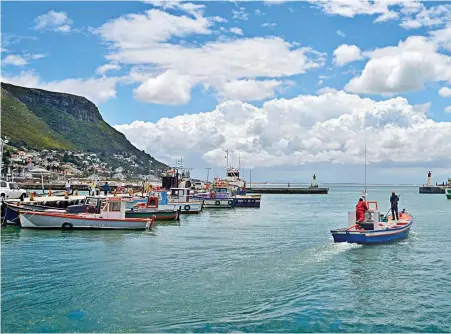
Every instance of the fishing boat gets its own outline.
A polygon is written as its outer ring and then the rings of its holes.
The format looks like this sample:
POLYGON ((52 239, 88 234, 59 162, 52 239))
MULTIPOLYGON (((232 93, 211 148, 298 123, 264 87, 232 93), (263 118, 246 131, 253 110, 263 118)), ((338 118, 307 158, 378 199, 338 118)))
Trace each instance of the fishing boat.
POLYGON ((166 206, 174 205, 182 208, 181 213, 184 214, 199 214, 202 209, 204 204, 203 200, 196 199, 193 195, 192 190, 187 188, 171 188, 169 196, 166 192, 162 191, 154 193, 154 195, 158 196, 161 201, 161 205, 168 205, 166 206))
POLYGON ((451 178, 448 178, 448 184, 446 188, 445 187, 445 192, 447 199, 451 199, 451 178))
POLYGON ((3 209, 2 210, 2 218, 1 216, 2 223, 9 225, 20 225, 19 213, 20 211, 47 212, 57 212, 63 213, 67 212, 63 209, 56 209, 53 207, 35 204, 31 204, 26 202, 17 202, 13 203, 13 202, 4 201, 2 204, 3 209))
POLYGON ((398 220, 394 219, 397 217, 388 216, 388 211, 385 216, 379 214, 378 201, 367 201, 366 172, 366 141, 365 144, 365 186, 361 200, 365 200, 367 211, 364 213, 363 222, 357 222, 356 211, 348 212, 348 221, 349 227, 331 230, 331 232, 335 243, 342 242, 365 244, 370 244, 385 243, 400 240, 407 237, 415 219, 403 209, 398 216, 398 220))
POLYGON ((331 231, 335 243, 342 242, 365 244, 373 244, 397 241, 407 237, 414 222, 413 217, 403 209, 396 221, 391 215, 379 215, 378 203, 374 201, 368 201, 367 204, 369 209, 365 214, 365 219, 363 223, 356 224, 356 212, 348 212, 348 220, 351 225, 347 228, 336 229, 331 231))
POLYGON ((86 210, 89 212, 80 213, 76 214, 72 213, 50 212, 46 211, 42 212, 32 211, 19 211, 20 223, 23 228, 38 228, 47 229, 51 228, 66 229, 117 229, 144 230, 151 227, 156 217, 143 219, 139 218, 126 218, 125 216, 127 199, 122 198, 110 197, 110 198, 99 199, 94 207, 94 200, 91 205, 92 210, 86 210))
POLYGON ((204 204, 204 208, 208 209, 211 208, 233 208, 237 202, 227 187, 221 187, 213 187, 212 191, 203 193, 196 194, 196 198, 202 200, 204 204))
POLYGON ((180 216, 181 206, 177 211, 174 206, 172 209, 163 209, 159 207, 158 198, 157 196, 149 196, 146 203, 138 203, 129 210, 126 211, 125 216, 128 218, 149 218, 154 216, 156 221, 180 220, 180 216))

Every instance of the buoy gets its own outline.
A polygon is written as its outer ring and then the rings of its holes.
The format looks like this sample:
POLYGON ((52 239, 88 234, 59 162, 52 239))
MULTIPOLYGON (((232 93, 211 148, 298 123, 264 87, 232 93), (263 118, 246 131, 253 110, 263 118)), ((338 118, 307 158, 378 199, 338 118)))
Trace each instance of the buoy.
POLYGON ((64 194, 64 198, 67 199, 69 198, 67 190, 64 194))
POLYGON ((50 188, 48 191, 48 196, 51 197, 52 196, 52 192, 50 188))
POLYGON ((35 196, 34 192, 32 192, 31 191, 30 196, 29 200, 31 201, 34 201, 34 196, 35 196))
POLYGON ((74 196, 78 196, 78 190, 75 190, 74 195, 74 196))
POLYGON ((134 192, 133 188, 131 188, 129 192, 129 195, 132 196, 133 196, 134 192))
POLYGON ((113 193, 114 196, 117 196, 117 188, 116 188, 113 193))

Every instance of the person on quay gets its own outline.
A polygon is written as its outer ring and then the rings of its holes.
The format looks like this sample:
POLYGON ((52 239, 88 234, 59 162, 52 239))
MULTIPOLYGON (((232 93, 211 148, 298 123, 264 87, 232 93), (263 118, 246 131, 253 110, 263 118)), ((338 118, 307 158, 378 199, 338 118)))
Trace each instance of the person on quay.
POLYGON ((398 214, 398 208, 399 196, 395 194, 395 191, 392 191, 392 194, 390 198, 391 210, 392 215, 392 219, 395 220, 395 216, 397 221, 399 219, 398 214), (396 217, 395 215, 396 213, 396 217))
POLYGON ((364 198, 360 198, 359 201, 356 206, 356 220, 357 224, 363 223, 365 220, 365 213, 368 209, 368 207, 366 203, 363 199, 364 198))
POLYGON ((67 194, 70 194, 70 189, 71 187, 70 180, 67 180, 65 184, 65 187, 67 194))
POLYGON ((108 182, 104 182, 106 183, 103 185, 104 196, 107 196, 108 192, 111 192, 111 189, 109 185, 108 186, 108 182))

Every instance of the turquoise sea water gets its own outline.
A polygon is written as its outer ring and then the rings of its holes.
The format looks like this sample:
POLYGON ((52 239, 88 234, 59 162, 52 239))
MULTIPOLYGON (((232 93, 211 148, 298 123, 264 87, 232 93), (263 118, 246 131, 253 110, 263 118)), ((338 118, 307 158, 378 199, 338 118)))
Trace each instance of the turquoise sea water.
MULTIPOLYGON (((416 217, 416 221, 409 238, 397 243, 375 246, 334 244, 329 229, 347 226, 347 211, 353 210, 361 192, 361 187, 331 187, 329 195, 263 195, 262 208, 256 209, 213 210, 194 216, 183 216, 179 224, 157 226, 150 232, 96 231, 37 231, 10 227, 2 229, 1 260, 1 323, 3 332, 222 332, 231 331, 254 332, 334 332, 338 331, 359 332, 451 332, 451 202, 442 195, 419 195, 417 187, 396 187, 401 195, 400 207, 405 208, 416 217)), ((382 214, 387 211, 391 187, 369 187, 369 197, 380 202, 382 214)))

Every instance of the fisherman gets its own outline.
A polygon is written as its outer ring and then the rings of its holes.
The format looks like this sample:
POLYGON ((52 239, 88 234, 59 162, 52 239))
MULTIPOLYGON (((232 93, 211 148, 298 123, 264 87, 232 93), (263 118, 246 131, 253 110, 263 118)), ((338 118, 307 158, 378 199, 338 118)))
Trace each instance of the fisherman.
POLYGON ((95 196, 96 194, 96 185, 93 181, 90 186, 90 194, 91 196, 95 196))
POLYGON ((106 183, 103 185, 104 196, 107 196, 108 192, 111 192, 111 189, 109 185, 108 186, 108 182, 104 182, 106 183))
POLYGON ((364 198, 360 198, 358 203, 356 206, 356 220, 357 224, 363 223, 365 220, 365 213, 368 209, 368 207, 366 203, 363 199, 364 198))
POLYGON ((392 191, 392 194, 390 198, 391 209, 392 215, 392 219, 395 220, 395 216, 397 221, 398 219, 398 208, 399 196, 395 194, 395 191, 392 191), (396 212, 396 217, 395 215, 396 212))

